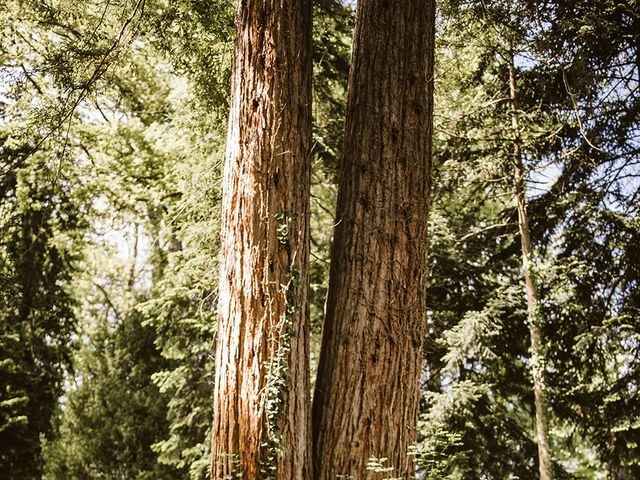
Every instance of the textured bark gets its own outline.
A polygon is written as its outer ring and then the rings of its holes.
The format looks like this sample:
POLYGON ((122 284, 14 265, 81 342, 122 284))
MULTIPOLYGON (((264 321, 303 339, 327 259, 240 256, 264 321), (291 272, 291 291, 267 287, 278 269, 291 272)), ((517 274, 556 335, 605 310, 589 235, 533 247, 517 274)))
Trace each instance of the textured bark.
POLYGON ((392 476, 406 478, 414 472, 407 448, 415 439, 425 317, 425 278, 431 154, 434 26, 434 2, 419 0, 359 0, 350 75, 346 125, 336 226, 331 257, 330 281, 320 360, 313 405, 314 478, 335 480, 340 474, 368 480, 392 476), (384 463, 395 470, 386 474, 366 471, 367 462, 372 457, 389 459, 384 463))
POLYGON ((257 479, 304 479, 310 477, 310 455, 308 309, 307 300, 309 235, 308 231, 311 127, 311 0, 243 0, 238 2, 231 105, 223 186, 222 241, 212 443, 212 475, 214 479, 230 478, 257 479))
POLYGON ((509 68, 510 96, 512 115, 512 126, 514 133, 514 152, 513 156, 514 164, 515 193, 517 205, 521 243, 523 273, 524 277, 527 302, 528 325, 530 333, 533 383, 536 421, 536 439, 538 450, 539 476, 540 480, 551 480, 553 477, 549 443, 547 401, 544 385, 544 355, 542 349, 542 335, 539 323, 539 314, 537 304, 537 291, 534 272, 532 272, 533 246, 529 227, 527 211, 525 177, 522 156, 521 138, 517 112, 516 74, 512 56, 509 68))

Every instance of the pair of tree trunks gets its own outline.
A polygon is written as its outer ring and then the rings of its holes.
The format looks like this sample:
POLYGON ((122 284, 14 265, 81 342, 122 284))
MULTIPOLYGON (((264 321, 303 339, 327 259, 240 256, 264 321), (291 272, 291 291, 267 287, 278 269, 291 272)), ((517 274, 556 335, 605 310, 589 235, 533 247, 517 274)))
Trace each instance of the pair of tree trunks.
POLYGON ((544 382, 544 376, 545 366, 541 332, 537 289, 533 264, 534 253, 529 224, 527 210, 525 176, 522 155, 522 145, 517 108, 516 74, 513 53, 510 58, 509 69, 509 79, 512 127, 514 134, 514 148, 513 152, 515 191, 521 244, 523 273, 524 277, 527 302, 527 317, 530 336, 532 370, 536 428, 536 440, 538 449, 539 480, 552 480, 553 476, 549 442, 547 401, 544 382))
POLYGON ((369 459, 385 457, 394 477, 408 478, 414 472, 407 446, 415 440, 425 314, 426 228, 429 203, 435 2, 418 0, 359 1, 349 86, 345 144, 322 350, 313 407, 313 418, 310 422, 308 347, 308 278, 311 117, 311 0, 246 0, 238 3, 231 106, 223 187, 222 242, 212 444, 212 478, 291 479, 379 478, 381 474, 366 470, 369 459))

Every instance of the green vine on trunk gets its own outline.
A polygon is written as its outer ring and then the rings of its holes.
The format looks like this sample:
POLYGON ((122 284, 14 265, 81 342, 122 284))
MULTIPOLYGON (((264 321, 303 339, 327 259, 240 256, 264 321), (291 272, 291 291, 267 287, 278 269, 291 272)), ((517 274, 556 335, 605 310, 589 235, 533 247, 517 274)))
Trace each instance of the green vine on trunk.
MULTIPOLYGON (((296 292, 300 285, 300 271, 295 265, 295 252, 291 257, 289 270, 286 274, 288 278, 287 284, 282 285, 282 293, 285 299, 285 308, 278 321, 277 328, 277 349, 274 356, 265 364, 266 372, 266 384, 264 390, 265 399, 266 427, 267 431, 261 446, 265 452, 264 459, 261 459, 261 475, 266 480, 276 480, 276 464, 284 452, 283 440, 278 425, 283 415, 289 381, 288 360, 291 349, 291 342, 294 335, 294 316, 300 312, 299 298, 296 292)), ((294 213, 279 213, 274 216, 279 223, 276 229, 279 244, 286 247, 290 250, 290 235, 296 225, 297 217, 294 213)))

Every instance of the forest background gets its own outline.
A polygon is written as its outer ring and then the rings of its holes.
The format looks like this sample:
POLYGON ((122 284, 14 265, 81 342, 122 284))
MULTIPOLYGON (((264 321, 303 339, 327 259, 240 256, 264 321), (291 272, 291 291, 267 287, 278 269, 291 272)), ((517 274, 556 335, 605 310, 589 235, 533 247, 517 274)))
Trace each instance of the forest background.
MULTIPOLYGON (((7 1, 0 7, 0 376, 0 474, 6 479, 206 479, 209 466, 222 164, 225 146, 233 34, 233 4, 183 0, 7 1)), ((413 450, 421 478, 535 479, 538 473, 532 367, 514 185, 512 105, 510 101, 510 64, 518 78, 518 120, 539 296, 545 388, 548 398, 552 456, 556 478, 640 479, 640 319, 639 118, 640 24, 637 1, 501 1, 443 0, 438 4, 433 186, 429 241, 428 319, 418 442, 413 450)), ((328 276, 329 248, 333 231, 354 12, 351 4, 320 0, 314 2, 311 272, 312 371, 316 370, 328 276)))

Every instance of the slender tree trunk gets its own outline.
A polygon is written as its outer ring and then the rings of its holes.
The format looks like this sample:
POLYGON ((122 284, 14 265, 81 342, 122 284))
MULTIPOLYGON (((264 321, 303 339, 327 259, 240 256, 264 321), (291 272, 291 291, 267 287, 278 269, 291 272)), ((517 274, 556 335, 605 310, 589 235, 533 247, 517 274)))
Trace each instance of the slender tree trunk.
POLYGON ((394 476, 405 478, 413 474, 413 464, 407 453, 408 445, 415 441, 425 315, 425 279, 431 155, 434 29, 434 1, 412 0, 359 0, 350 75, 346 125, 336 226, 331 257, 330 281, 321 352, 313 406, 314 478, 328 480, 344 474, 360 480, 394 476), (383 464, 394 469, 384 474, 367 471, 368 459, 388 458, 383 464))
POLYGON ((620 450, 614 433, 610 433, 610 450, 609 473, 609 480, 619 480, 620 460, 620 450))
POLYGON ((612 459, 610 465, 610 477, 609 475, 610 480, 618 480, 619 478, 619 469, 620 465, 619 462, 619 458, 615 458, 617 459, 612 459))
POLYGON ((542 348, 542 336, 539 321, 540 321, 537 303, 537 291, 534 273, 532 269, 533 249, 529 227, 526 203, 526 194, 525 177, 522 156, 521 140, 517 110, 516 79, 513 55, 510 60, 509 71, 510 94, 512 125, 514 133, 514 152, 513 157, 514 163, 515 193, 517 204, 522 255, 522 262, 527 300, 528 325, 530 330, 532 366, 536 424, 536 439, 538 447, 539 475, 540 480, 549 480, 553 479, 549 441, 547 403, 544 382, 545 363, 542 348))
POLYGON ((133 293, 134 286, 136 279, 136 272, 138 256, 138 252, 140 232, 140 226, 137 222, 134 227, 134 235, 132 249, 131 260, 131 264, 129 270, 129 274, 127 282, 128 291, 133 293))
POLYGON ((636 15, 634 18, 634 24, 635 36, 633 39, 635 50, 635 64, 637 72, 638 78, 640 78, 640 17, 636 15))
POLYGON ((224 478, 302 480, 310 477, 310 454, 308 310, 308 233, 311 126, 311 0, 244 0, 238 3, 231 105, 223 186, 222 239, 219 290, 219 320, 217 340, 212 441, 212 475, 215 480, 224 478))

